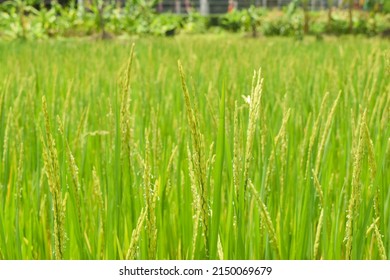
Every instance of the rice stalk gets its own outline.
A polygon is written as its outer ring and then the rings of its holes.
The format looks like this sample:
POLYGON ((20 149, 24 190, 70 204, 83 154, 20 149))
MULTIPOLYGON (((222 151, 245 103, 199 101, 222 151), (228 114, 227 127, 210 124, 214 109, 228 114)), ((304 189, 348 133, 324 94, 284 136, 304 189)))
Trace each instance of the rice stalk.
POLYGON ((157 186, 152 186, 151 178, 152 176, 151 172, 150 139, 149 140, 150 134, 148 130, 145 133, 145 148, 144 171, 143 178, 146 204, 146 208, 148 209, 146 222, 146 226, 148 234, 148 259, 156 259, 156 241, 157 233, 156 224, 155 203, 156 205, 155 196, 155 187, 157 186))
POLYGON ((371 179, 372 180, 374 180, 375 179, 377 170, 375 156, 375 151, 374 147, 367 124, 368 123, 365 123, 364 128, 365 141, 368 152, 368 161, 371 179))
POLYGON ((373 222, 368 228, 366 231, 366 238, 374 229, 375 224, 376 224, 378 223, 380 218, 378 218, 380 217, 376 218, 373 222))
POLYGON ((66 121, 66 117, 69 113, 68 111, 69 107, 71 94, 73 91, 73 80, 69 81, 70 84, 69 84, 65 98, 63 112, 62 119, 65 124, 66 121))
POLYGON ((210 178, 210 188, 213 189, 213 181, 212 183, 213 178, 210 175, 212 174, 212 170, 216 159, 216 155, 214 152, 214 142, 212 142, 209 147, 208 158, 207 156, 206 165, 206 171, 207 169, 206 177, 209 178, 210 178))
POLYGON ((104 259, 105 243, 105 226, 106 222, 105 215, 105 206, 99 178, 96 171, 95 167, 94 166, 92 170, 93 184, 93 192, 95 199, 93 200, 97 201, 97 205, 100 219, 99 224, 99 232, 100 236, 99 236, 102 243, 101 246, 101 250, 100 255, 101 259, 104 259))
POLYGON ((261 146, 261 158, 263 163, 265 162, 266 148, 267 140, 266 142, 268 129, 266 124, 267 122, 266 114, 265 113, 263 109, 260 115, 261 129, 260 134, 261 134, 260 138, 261 146))
POLYGON ((366 112, 365 110, 361 119, 359 131, 359 138, 358 142, 357 147, 354 151, 354 158, 352 176, 352 185, 351 196, 349 201, 347 213, 346 232, 345 240, 346 242, 346 260, 351 258, 352 245, 353 237, 353 223, 358 211, 359 204, 360 198, 360 188, 359 183, 362 166, 363 157, 364 153, 364 141, 365 143, 364 129, 366 122, 366 112))
POLYGON ((317 259, 318 251, 320 243, 321 232, 323 223, 324 209, 325 204, 324 203, 324 197, 322 188, 320 184, 317 176, 314 170, 312 168, 312 172, 316 189, 317 192, 320 200, 320 204, 321 210, 319 220, 317 226, 315 238, 313 254, 314 259, 317 259))
POLYGON ((17 171, 17 178, 15 186, 16 186, 17 194, 18 198, 21 198, 22 196, 22 192, 23 174, 24 154, 24 145, 22 141, 20 141, 19 153, 19 157, 17 171))
MULTIPOLYGON (((240 186, 240 174, 242 174, 241 163, 241 156, 240 133, 241 135, 240 130, 238 114, 238 105, 236 100, 234 110, 234 130, 233 157, 233 183, 235 191, 238 197, 240 186)), ((237 201, 239 201, 239 199, 237 196, 237 201)))
POLYGON ((175 159, 176 154, 178 151, 178 147, 176 144, 172 150, 171 156, 170 157, 168 161, 168 163, 166 167, 166 173, 168 174, 170 171, 172 167, 174 159, 175 159))
POLYGON ((129 167, 131 166, 130 162, 131 156, 131 127, 130 122, 131 124, 130 111, 130 97, 129 95, 131 75, 131 71, 134 54, 134 49, 135 45, 132 44, 130 55, 124 75, 121 77, 123 77, 121 89, 122 93, 121 94, 120 120, 121 144, 121 159, 123 163, 127 159, 129 163, 129 167))
POLYGON ((376 223, 375 222, 374 229, 375 239, 377 243, 378 248, 380 257, 383 260, 387 260, 386 250, 383 243, 382 239, 382 235, 381 235, 378 227, 376 223))
POLYGON ((149 246, 149 259, 156 259, 157 254, 157 237, 158 229, 157 231, 156 212, 156 206, 160 185, 160 180, 158 179, 157 178, 154 184, 152 201, 151 202, 150 219, 149 223, 150 227, 149 246))
POLYGON ((5 128, 3 144, 2 165, 5 172, 5 166, 6 158, 8 154, 8 152, 9 136, 11 123, 13 112, 12 108, 8 111, 7 120, 5 128))
POLYGON ((53 199, 54 232, 53 232, 55 244, 55 249, 54 253, 57 260, 62 260, 65 247, 65 240, 66 236, 65 229, 65 215, 66 199, 62 198, 62 193, 60 179, 60 171, 57 152, 55 140, 51 132, 50 126, 49 115, 47 109, 47 105, 45 95, 42 98, 42 107, 45 121, 46 143, 42 138, 42 142, 44 146, 43 153, 45 173, 47 177, 48 183, 53 199))
POLYGON ((327 139, 335 112, 337 105, 341 95, 341 91, 334 102, 330 111, 326 122, 324 128, 318 148, 315 166, 315 173, 318 174, 320 166, 322 159, 324 149, 326 140, 327 139))
POLYGON ((323 223, 324 209, 325 208, 321 208, 320 216, 319 219, 316 231, 315 241, 314 244, 314 248, 313 253, 314 259, 317 259, 318 251, 320 243, 321 232, 323 223))
POLYGON ((288 121, 290 114, 290 107, 287 112, 284 113, 284 118, 282 122, 286 123, 283 125, 284 129, 282 130, 278 140, 274 142, 278 143, 280 138, 280 158, 281 162, 280 167, 280 177, 279 175, 280 181, 280 196, 281 196, 280 200, 283 204, 284 198, 285 177, 286 168, 287 164, 287 142, 288 142, 286 130, 287 121, 288 121))
POLYGON ((126 260, 135 260, 138 250, 138 245, 139 239, 142 229, 144 223, 147 215, 148 210, 144 207, 141 212, 139 217, 138 220, 136 228, 132 231, 132 234, 129 248, 126 255, 126 260))
POLYGON ((76 208, 78 220, 79 227, 82 232, 83 225, 82 227, 81 210, 80 196, 81 194, 81 184, 79 180, 79 170, 74 157, 69 146, 69 144, 64 134, 64 127, 62 122, 58 115, 57 117, 57 121, 59 129, 58 129, 60 133, 64 139, 66 148, 66 153, 68 165, 70 172, 71 172, 72 180, 74 188, 74 192, 76 204, 76 208))
POLYGON ((302 143, 301 150, 300 155, 301 153, 300 168, 303 172, 304 170, 304 163, 305 153, 308 145, 309 137, 309 127, 311 120, 312 116, 312 112, 310 112, 308 117, 306 121, 306 125, 304 129, 304 137, 302 143))
POLYGON ((89 107, 90 109, 89 104, 84 110, 82 113, 79 123, 78 123, 76 135, 74 141, 74 149, 77 150, 78 150, 79 146, 84 146, 85 140, 85 138, 81 136, 83 136, 83 131, 86 131, 87 121, 88 123, 89 107))
POLYGON ((152 161, 151 161, 153 165, 154 166, 158 165, 159 161, 159 159, 163 158, 162 153, 163 149, 163 145, 161 141, 162 137, 161 136, 161 132, 159 126, 159 119, 160 109, 159 107, 156 109, 152 108, 151 111, 151 134, 153 135, 152 140, 151 149, 153 157, 152 156, 152 161))
POLYGON ((205 254, 207 259, 209 254, 208 250, 209 244, 208 240, 209 224, 209 211, 207 191, 206 180, 206 168, 204 146, 204 140, 202 135, 199 129, 199 123, 195 108, 191 105, 191 101, 188 89, 185 81, 185 77, 183 69, 179 60, 178 62, 178 66, 181 78, 184 97, 186 108, 189 127, 190 127, 192 143, 192 155, 191 159, 193 163, 193 166, 196 179, 200 192, 201 209, 202 231, 202 236, 204 237, 205 249, 205 254))
POLYGON ((329 95, 328 91, 324 96, 321 103, 319 112, 317 116, 316 120, 313 126, 312 132, 310 136, 309 144, 308 148, 306 165, 305 172, 305 180, 307 179, 311 161, 312 151, 317 134, 318 131, 320 126, 321 117, 322 117, 325 106, 325 104, 329 95))
MULTIPOLYGON (((377 186, 374 191, 374 215, 376 219, 373 224, 375 238, 379 252, 379 254, 382 260, 387 260, 386 252, 378 226, 379 226, 379 221, 380 217, 379 212, 380 212, 379 199, 379 189, 377 186)), ((370 173, 371 181, 373 186, 375 180, 377 168, 375 158, 375 152, 373 143, 371 139, 367 123, 365 123, 364 126, 365 139, 366 145, 368 152, 368 162, 370 173)))
POLYGON ((316 189, 317 192, 320 200, 320 206, 323 207, 324 207, 324 200, 323 196, 324 197, 322 188, 320 184, 317 176, 313 168, 312 171, 313 176, 316 189))
MULTIPOLYGON (((285 114, 284 114, 281 126, 277 135, 274 139, 274 144, 273 142, 274 147, 271 152, 270 156, 268 160, 268 164, 267 169, 265 181, 264 185, 267 192, 271 191, 270 190, 270 184, 271 176, 273 175, 275 167, 276 154, 276 150, 275 150, 279 144, 280 141, 285 137, 286 133, 286 126, 289 119, 291 110, 290 111, 290 107, 285 114)), ((283 156, 286 157, 286 155, 283 156)))
MULTIPOLYGON (((368 151, 368 164, 370 173, 371 185, 372 186, 374 186, 377 169, 375 157, 375 151, 374 147, 370 134, 367 123, 365 123, 364 129, 366 146, 368 151)), ((379 188, 375 186, 374 195, 374 215, 379 218, 379 188)))
POLYGON ((191 152, 189 146, 187 146, 188 164, 190 181, 191 183, 191 188, 193 199, 192 203, 193 215, 193 228, 192 245, 191 260, 195 259, 196 246, 198 234, 199 223, 201 212, 201 203, 199 193, 198 193, 196 180, 194 167, 193 166, 191 152))
POLYGON ((280 250, 278 241, 275 229, 269 213, 266 206, 263 202, 260 196, 260 195, 255 188, 250 180, 249 181, 249 186, 251 189, 256 199, 258 206, 260 209, 260 211, 262 219, 265 223, 270 239, 270 243, 274 250, 276 255, 277 259, 280 259, 280 250))
MULTIPOLYGON (((390 95, 387 95, 387 99, 385 104, 384 107, 382 117, 380 121, 381 129, 383 129, 387 128, 389 120, 390 110, 390 95)), ((387 89, 387 92, 390 92, 390 84, 387 89)))
POLYGON ((263 84, 263 80, 261 77, 261 69, 257 70, 259 71, 254 71, 252 82, 252 87, 249 106, 249 121, 246 136, 246 140, 244 164, 243 176, 244 190, 244 195, 245 195, 249 178, 249 174, 250 164, 253 157, 253 146, 255 135, 257 122, 259 118, 259 114, 260 110, 262 93, 263 84))

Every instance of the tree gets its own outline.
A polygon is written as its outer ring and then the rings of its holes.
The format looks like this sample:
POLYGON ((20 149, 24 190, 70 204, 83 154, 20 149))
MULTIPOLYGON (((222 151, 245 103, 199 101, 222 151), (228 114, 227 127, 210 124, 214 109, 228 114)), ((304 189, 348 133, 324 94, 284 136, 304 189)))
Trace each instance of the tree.
POLYGON ((303 30, 304 28, 304 33, 307 34, 309 33, 309 25, 310 19, 309 10, 308 3, 309 5, 309 0, 301 0, 304 12, 304 25, 303 30))
POLYGON ((330 29, 332 22, 332 13, 334 0, 327 0, 328 8, 328 28, 330 29))
POLYGON ((348 0, 348 5, 349 21, 349 32, 352 33, 353 31, 353 12, 354 0, 348 0))

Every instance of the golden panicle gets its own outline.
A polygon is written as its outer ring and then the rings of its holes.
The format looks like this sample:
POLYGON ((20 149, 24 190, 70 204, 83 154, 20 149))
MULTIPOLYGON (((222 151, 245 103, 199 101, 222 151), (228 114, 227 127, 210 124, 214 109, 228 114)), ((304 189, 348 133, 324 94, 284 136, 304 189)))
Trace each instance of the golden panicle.
POLYGON ((371 179, 374 180, 376 175, 377 167, 376 168, 375 151, 374 146, 372 140, 370 136, 369 127, 368 129, 367 123, 365 123, 364 130, 366 146, 367 146, 369 163, 369 167, 371 175, 371 179))
POLYGON ((122 87, 120 114, 120 125, 121 147, 121 161, 124 162, 127 160, 130 162, 131 145, 131 134, 130 105, 129 88, 130 78, 131 62, 133 57, 133 53, 132 51, 129 61, 128 65, 127 72, 124 76, 124 79, 122 87))
POLYGON ((48 181, 49 187, 53 198, 54 230, 55 255, 56 259, 62 259, 65 246, 65 199, 63 199, 62 194, 60 179, 60 171, 56 146, 55 141, 52 135, 50 127, 49 115, 47 109, 46 97, 42 97, 42 105, 45 123, 46 137, 46 145, 44 140, 43 143, 44 147, 43 154, 45 170, 48 181))
POLYGON ((374 230, 375 238, 379 252, 379 254, 382 260, 387 260, 386 250, 383 243, 382 239, 382 235, 381 235, 379 230, 377 224, 374 224, 374 230))
POLYGON ((348 206, 347 214, 346 231, 346 235, 345 239, 346 243, 346 260, 351 258, 352 245, 353 233, 353 223, 357 210, 360 198, 360 190, 359 183, 362 166, 362 162, 364 153, 364 139, 365 141, 364 133, 364 129, 366 121, 366 110, 362 117, 360 122, 359 137, 357 147, 354 151, 354 158, 352 176, 352 186, 351 195, 348 206))
POLYGON ((324 209, 325 208, 321 208, 320 216, 319 219, 316 231, 316 234, 314 246, 314 251, 313 253, 314 259, 317 259, 318 252, 320 243, 321 231, 323 223, 324 209))
POLYGON ((199 123, 196 112, 191 103, 190 95, 185 81, 185 77, 183 69, 179 60, 178 62, 178 66, 181 78, 185 104, 186 106, 187 115, 189 127, 190 127, 192 143, 192 162, 194 170, 195 175, 200 192, 202 223, 203 236, 204 236, 205 249, 206 259, 208 256, 208 247, 209 213, 208 198, 207 191, 208 193, 206 182, 206 170, 205 155, 204 140, 199 128, 199 123))
POLYGON ((123 86, 123 93, 126 94, 127 94, 130 88, 131 72, 132 65, 133 61, 135 45, 134 42, 131 47, 130 54, 130 55, 127 66, 126 71, 126 73, 123 86))
POLYGON ((315 185, 320 201, 321 208, 322 207, 324 207, 324 200, 323 196, 324 197, 323 193, 322 188, 319 181, 317 176, 313 168, 312 171, 312 172, 314 180, 315 185))
MULTIPOLYGON (((375 157, 375 151, 373 143, 371 139, 370 134, 367 123, 365 123, 364 131, 365 133, 365 140, 368 152, 368 162, 370 173, 371 181, 371 185, 373 186, 374 185, 377 169, 375 157)), ((374 203, 373 208, 374 206, 375 217, 379 217, 379 188, 375 186, 374 195, 374 203)))
POLYGON ((371 233, 374 228, 374 226, 378 223, 380 218, 378 218, 380 217, 376 218, 373 222, 368 228, 366 231, 366 237, 371 233))
POLYGON ((126 259, 129 260, 135 260, 137 255, 138 247, 138 243, 139 239, 142 229, 144 223, 148 212, 147 208, 143 208, 138 219, 138 221, 136 227, 133 231, 132 234, 129 248, 126 255, 126 259))

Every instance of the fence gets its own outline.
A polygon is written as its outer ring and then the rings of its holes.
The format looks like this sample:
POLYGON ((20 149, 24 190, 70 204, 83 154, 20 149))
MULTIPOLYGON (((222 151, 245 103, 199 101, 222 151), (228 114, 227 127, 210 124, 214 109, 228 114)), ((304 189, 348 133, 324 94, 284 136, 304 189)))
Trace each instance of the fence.
MULTIPOLYGON (((281 8, 287 5, 293 1, 291 0, 240 0, 236 1, 222 0, 162 0, 159 5, 159 11, 165 12, 180 13, 186 13, 190 7, 191 8, 202 12, 202 9, 204 9, 205 13, 217 14, 226 13, 229 7, 229 2, 235 2, 237 9, 247 8, 252 5, 264 7, 269 8, 281 8), (206 8, 202 7, 202 5, 206 5, 206 8)), ((309 0, 309 6, 312 10, 323 9, 328 7, 328 0, 309 0)), ((343 5, 343 0, 332 0, 332 6, 339 6, 343 5)), ((357 0, 356 3, 360 2, 362 0, 357 0)))

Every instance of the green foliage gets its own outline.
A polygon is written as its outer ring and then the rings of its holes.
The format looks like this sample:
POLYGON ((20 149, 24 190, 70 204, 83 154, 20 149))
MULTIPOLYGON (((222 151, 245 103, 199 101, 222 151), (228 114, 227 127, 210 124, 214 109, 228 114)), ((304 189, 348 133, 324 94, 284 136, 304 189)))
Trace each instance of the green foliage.
POLYGON ((265 13, 265 10, 261 8, 257 8, 253 5, 246 10, 234 10, 231 12, 224 15, 220 17, 220 23, 221 27, 228 31, 237 32, 242 31, 246 32, 251 31, 255 33, 258 27, 260 27, 262 18, 265 13))
POLYGON ((175 33, 179 28, 181 25, 182 21, 182 17, 174 14, 163 14, 154 18, 150 25, 150 32, 155 35, 164 36, 171 36, 175 35, 175 33))
POLYGON ((271 17, 264 20, 263 31, 264 36, 293 36, 298 37, 302 35, 303 29, 303 15, 298 13, 290 14, 289 13, 285 14, 277 13, 271 17))
POLYGON ((246 15, 245 11, 239 10, 233 10, 232 12, 228 13, 221 17, 220 22, 221 27, 225 29, 233 32, 237 32, 242 30, 243 28, 243 23, 244 23, 246 19, 246 15))
POLYGON ((183 24, 183 32, 189 34, 201 34, 206 32, 208 23, 207 18, 201 15, 200 13, 196 12, 190 12, 185 18, 183 24))
POLYGON ((103 38, 128 34, 135 34, 166 35, 170 36, 181 33, 190 34, 200 34, 208 32, 235 32, 250 33, 254 37, 260 34, 267 36, 288 36, 302 39, 304 32, 320 37, 325 34, 337 35, 350 34, 361 34, 369 36, 380 34, 385 30, 390 29, 390 15, 378 13, 375 9, 368 12, 354 11, 352 19, 352 33, 348 13, 344 10, 334 10, 329 18, 326 11, 304 11, 300 8, 300 4, 305 3, 298 0, 292 2, 282 11, 269 11, 252 6, 247 9, 233 11, 227 14, 205 17, 193 11, 186 15, 164 14, 157 14, 155 7, 157 1, 135 0, 127 1, 124 7, 100 0, 94 0, 83 9, 73 4, 62 6, 55 1, 49 7, 33 2, 18 1, 8 1, 0 5, 0 39, 43 39, 54 37, 89 36, 99 34, 103 38))
POLYGON ((387 1, 383 0, 382 2, 383 8, 383 12, 386 13, 390 13, 390 1, 387 1))

